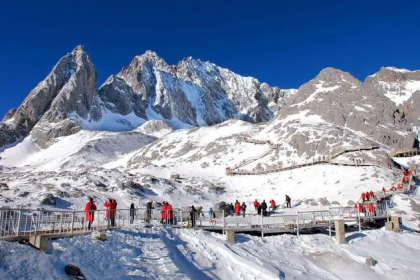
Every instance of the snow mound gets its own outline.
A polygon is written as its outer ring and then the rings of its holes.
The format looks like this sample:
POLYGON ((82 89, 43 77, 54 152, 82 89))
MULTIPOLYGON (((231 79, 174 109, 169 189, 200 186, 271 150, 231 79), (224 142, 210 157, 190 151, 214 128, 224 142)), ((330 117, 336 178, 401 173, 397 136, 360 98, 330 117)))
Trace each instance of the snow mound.
POLYGON ((167 122, 163 120, 152 120, 148 121, 142 125, 135 129, 135 131, 140 132, 146 135, 152 136, 158 138, 162 137, 174 131, 175 129, 167 122))

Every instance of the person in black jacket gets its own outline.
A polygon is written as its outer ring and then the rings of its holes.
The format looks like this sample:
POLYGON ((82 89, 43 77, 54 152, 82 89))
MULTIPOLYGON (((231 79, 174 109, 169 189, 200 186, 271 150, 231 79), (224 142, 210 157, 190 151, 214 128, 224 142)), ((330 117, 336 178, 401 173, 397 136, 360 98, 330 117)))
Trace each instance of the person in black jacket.
POLYGON ((146 208, 147 208, 146 212, 146 216, 147 222, 150 222, 151 220, 152 209, 154 209, 153 204, 153 200, 152 200, 148 202, 147 201, 146 208))
POLYGON ((286 208, 291 208, 291 199, 288 195, 284 196, 286 197, 286 208))
POLYGON ((194 206, 192 204, 190 214, 191 222, 191 226, 194 227, 195 227, 196 216, 197 212, 194 206))
POLYGON ((243 216, 245 219, 245 215, 247 206, 244 201, 241 206, 242 214, 243 212, 243 216))
POLYGON ((130 224, 133 224, 136 211, 135 206, 134 208, 134 203, 132 203, 130 207, 130 224))
POLYGON ((234 206, 232 202, 228 207, 229 211, 229 214, 232 218, 234 214, 234 206))
POLYGON ((267 216, 267 205, 264 199, 263 202, 261 204, 261 208, 263 215, 263 216, 267 216))

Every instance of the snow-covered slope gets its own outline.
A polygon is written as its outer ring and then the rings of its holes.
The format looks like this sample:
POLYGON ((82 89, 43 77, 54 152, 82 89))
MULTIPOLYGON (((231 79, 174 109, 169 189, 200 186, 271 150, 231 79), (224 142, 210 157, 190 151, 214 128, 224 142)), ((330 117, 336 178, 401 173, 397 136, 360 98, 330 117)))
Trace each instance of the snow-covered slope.
POLYGON ((12 148, 0 154, 3 159, 1 163, 5 166, 16 167, 23 167, 27 166, 31 171, 54 171, 80 169, 86 167, 93 166, 117 159, 130 152, 138 149, 154 141, 156 137, 147 136, 139 132, 119 132, 121 133, 107 132, 82 131, 67 137, 57 138, 54 144, 47 149, 41 149, 36 146, 31 137, 26 138, 23 142, 12 148))
POLYGON ((142 134, 153 136, 159 138, 168 134, 174 131, 175 129, 168 122, 161 120, 150 120, 145 123, 134 130, 142 133, 144 133, 142 134))
POLYGON ((64 266, 70 263, 79 266, 88 279, 166 279, 170 280, 189 279, 234 279, 249 280, 258 279, 265 280, 286 279, 309 280, 329 280, 344 279, 348 280, 397 279, 416 279, 420 271, 418 258, 420 254, 420 236, 415 233, 398 233, 382 231, 366 231, 362 233, 347 233, 348 245, 336 245, 331 237, 322 234, 296 236, 290 235, 273 236, 263 238, 241 234, 237 236, 238 243, 233 245, 226 242, 221 234, 184 229, 184 230, 132 228, 107 232, 107 242, 102 242, 91 236, 84 236, 68 239, 50 241, 51 250, 49 254, 34 250, 26 245, 2 242, 2 263, 0 270, 0 279, 28 279, 28 274, 34 279, 56 280, 69 278, 64 272, 64 266), (365 259, 372 256, 379 263, 374 267, 365 266, 365 259))

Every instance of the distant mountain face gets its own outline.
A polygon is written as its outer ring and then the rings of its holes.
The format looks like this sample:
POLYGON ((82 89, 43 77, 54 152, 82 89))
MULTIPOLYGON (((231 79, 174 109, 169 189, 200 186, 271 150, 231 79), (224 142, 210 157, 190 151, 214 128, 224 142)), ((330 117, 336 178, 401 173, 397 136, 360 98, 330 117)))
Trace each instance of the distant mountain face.
POLYGON ((281 90, 275 87, 273 88, 253 78, 246 78, 211 63, 189 58, 182 61, 177 66, 170 66, 150 50, 143 55, 137 56, 117 76, 112 76, 96 91, 96 72, 93 64, 83 47, 78 46, 75 50, 62 58, 47 77, 33 89, 19 108, 8 112, 0 126, 0 147, 6 147, 31 133, 33 139, 41 147, 48 147, 57 137, 70 135, 84 129, 120 131, 133 129, 150 119, 159 119, 171 121, 177 126, 203 126, 216 124, 231 118, 238 118, 253 122, 265 122, 271 120, 282 104, 282 97, 293 94, 295 90, 281 90))
POLYGON ((332 68, 326 68, 320 72, 320 74, 312 80, 300 87, 298 91, 290 101, 290 105, 282 109, 274 122, 285 119, 289 116, 301 112, 307 112, 307 115, 312 115, 319 116, 325 121, 337 126, 337 128, 341 127, 362 133, 366 137, 378 143, 395 148, 413 147, 417 135, 411 132, 413 124, 407 120, 405 115, 385 93, 375 89, 374 83, 369 79, 364 83, 360 82, 348 73, 332 68))
MULTIPOLYGON (((149 123, 139 130, 159 137, 175 129, 218 124, 235 117, 252 123, 271 122, 269 135, 274 136, 281 131, 279 126, 288 124, 287 118, 304 113, 306 117, 313 115, 330 124, 329 129, 334 126, 358 132, 369 140, 395 148, 413 147, 416 140, 416 131, 420 131, 419 117, 420 95, 420 71, 416 72, 388 67, 360 82, 348 73, 332 68, 326 68, 316 77, 296 90, 284 90, 261 83, 254 78, 241 76, 211 63, 187 58, 175 65, 169 65, 155 53, 150 51, 133 59, 131 63, 115 76, 110 77, 96 90, 96 72, 93 64, 83 47, 79 46, 63 57, 48 76, 32 90, 19 108, 10 110, 0 123, 0 150, 10 146, 30 134, 37 145, 42 148, 50 146, 57 137, 72 135, 82 130, 130 131, 151 120, 161 120, 161 123, 149 123)), ((277 135, 277 140, 284 139, 277 135)))

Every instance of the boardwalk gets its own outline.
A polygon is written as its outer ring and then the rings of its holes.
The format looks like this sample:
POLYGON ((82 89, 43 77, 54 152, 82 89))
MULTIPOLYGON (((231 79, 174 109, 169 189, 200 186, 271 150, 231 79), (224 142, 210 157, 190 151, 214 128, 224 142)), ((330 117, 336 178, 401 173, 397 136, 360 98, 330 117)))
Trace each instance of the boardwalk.
POLYGON ((368 151, 378 149, 381 147, 377 146, 368 146, 352 147, 340 148, 334 153, 328 156, 319 156, 317 159, 315 158, 310 161, 303 163, 295 163, 285 166, 279 166, 264 168, 266 169, 261 168, 249 170, 243 169, 239 169, 253 162, 263 158, 269 154, 275 149, 282 149, 279 144, 275 144, 265 140, 257 140, 244 137, 245 142, 254 144, 259 145, 268 145, 269 149, 261 155, 243 160, 242 162, 231 167, 226 168, 226 175, 260 175, 273 173, 301 168, 315 165, 324 164, 329 164, 347 166, 374 166, 383 168, 387 168, 386 166, 379 163, 378 161, 374 162, 358 163, 354 162, 332 161, 337 157, 346 153, 354 152, 359 151, 368 151))
POLYGON ((17 240, 26 239, 34 235, 46 235, 52 238, 58 238, 86 234, 91 232, 123 227, 129 225, 148 225, 198 229, 217 231, 233 230, 237 232, 260 232, 263 237, 265 233, 282 233, 293 232, 297 233, 314 229, 327 228, 331 231, 334 221, 341 220, 348 222, 358 223, 360 229, 363 222, 389 219, 389 200, 395 193, 407 193, 412 191, 413 181, 413 175, 410 171, 409 175, 403 175, 398 183, 400 187, 393 191, 379 191, 374 194, 374 198, 368 201, 359 200, 354 207, 328 207, 327 209, 283 210, 279 213, 275 212, 268 216, 252 214, 236 216, 229 216, 223 211, 215 211, 215 217, 208 216, 206 212, 196 212, 194 217, 189 210, 173 209, 173 221, 169 224, 167 220, 165 225, 160 224, 160 211, 151 212, 150 221, 146 221, 146 209, 141 208, 136 210, 133 217, 130 216, 130 209, 117 209, 115 215, 115 226, 111 227, 107 216, 109 210, 98 210, 94 212, 94 220, 91 224, 91 228, 88 228, 85 211, 71 211, 17 208, 0 208, 0 240, 17 240), (374 210, 369 212, 368 205, 373 206, 374 210), (404 180, 408 176, 409 181, 404 180))
MULTIPOLYGON (((364 211, 359 211, 359 207, 329 207, 324 209, 286 210, 279 210, 268 216, 249 214, 242 216, 229 216, 223 211, 216 212, 216 218, 209 217, 206 212, 198 212, 194 219, 196 223, 192 223, 190 211, 178 209, 173 212, 174 217, 173 224, 163 225, 178 228, 187 228, 217 231, 233 230, 237 232, 260 232, 262 236, 266 233, 296 233, 325 228, 330 230, 335 220, 342 220, 360 225, 364 222, 387 219, 389 216, 388 200, 396 193, 411 191, 412 179, 410 175, 410 181, 402 185, 401 189, 390 192, 376 192, 374 198, 368 202, 358 201, 364 211), (372 203, 375 209, 373 213, 368 210, 368 203, 372 203)), ((89 230, 85 218, 85 211, 71 211, 1 208, 0 213, 0 240, 14 240, 27 239, 32 235, 47 235, 51 238, 65 237, 86 234, 90 232, 111 229, 108 219, 105 217, 107 209, 95 211, 95 219, 89 230)), ((137 209, 133 221, 133 225, 149 225, 160 226, 160 214, 157 210, 152 214, 150 223, 145 223, 145 215, 146 209, 137 209)), ((130 224, 130 209, 117 209, 115 217, 115 228, 123 227, 130 224)))
MULTIPOLYGON (((375 150, 381 148, 377 145, 369 146, 347 147, 340 148, 335 152, 327 156, 319 156, 318 158, 314 158, 310 161, 302 163, 294 163, 284 166, 274 166, 266 168, 248 169, 239 169, 241 168, 263 158, 276 149, 282 149, 282 147, 278 144, 273 143, 267 140, 257 140, 245 137, 243 141, 257 145, 268 145, 269 149, 261 155, 246 159, 232 167, 226 167, 226 175, 232 176, 237 175, 261 175, 285 171, 316 165, 325 164, 344 166, 367 167, 372 166, 387 169, 390 167, 378 161, 364 162, 360 163, 348 161, 333 160, 346 153, 375 150)), ((416 148, 403 150, 387 153, 388 157, 410 157, 420 154, 420 149, 416 148)))

